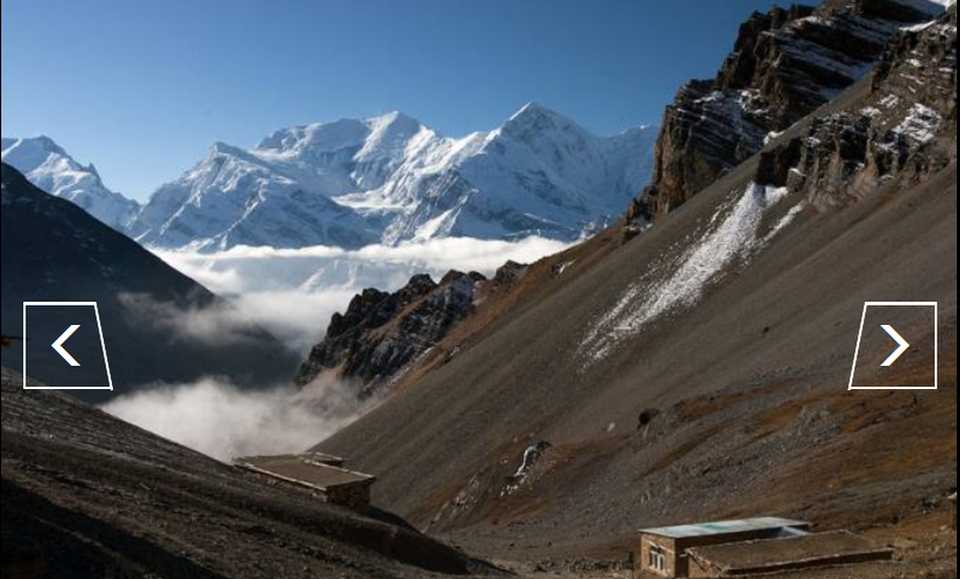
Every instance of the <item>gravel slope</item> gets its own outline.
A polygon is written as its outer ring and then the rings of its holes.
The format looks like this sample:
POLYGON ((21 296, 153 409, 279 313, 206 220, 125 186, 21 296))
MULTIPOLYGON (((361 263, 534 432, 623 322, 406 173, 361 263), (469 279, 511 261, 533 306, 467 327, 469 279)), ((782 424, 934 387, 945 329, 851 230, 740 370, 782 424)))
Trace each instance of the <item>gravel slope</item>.
POLYGON ((415 578, 492 572, 491 568, 395 522, 385 513, 381 522, 325 504, 297 489, 276 486, 153 435, 58 393, 21 391, 21 375, 3 369, 2 422, 3 577, 31 577, 30 570, 44 567, 48 578, 116 577, 265 578, 290 577, 415 578))

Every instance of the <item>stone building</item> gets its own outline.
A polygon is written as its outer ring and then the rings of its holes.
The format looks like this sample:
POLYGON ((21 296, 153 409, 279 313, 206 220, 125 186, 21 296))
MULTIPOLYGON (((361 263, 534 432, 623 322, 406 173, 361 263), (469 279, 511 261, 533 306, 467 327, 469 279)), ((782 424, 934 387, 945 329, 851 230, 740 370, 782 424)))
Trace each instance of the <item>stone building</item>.
POLYGON ((877 546, 864 537, 844 531, 824 533, 810 533, 810 523, 787 519, 767 517, 644 529, 640 533, 640 538, 633 555, 636 578, 685 577, 723 577, 761 574, 890 559, 893 550, 877 546))
POLYGON ((312 490, 324 500, 360 512, 366 512, 370 506, 371 487, 376 480, 373 476, 342 468, 346 461, 338 457, 313 452, 302 454, 242 457, 235 460, 235 466, 285 482, 312 490))
POLYGON ((635 555, 636 568, 644 576, 657 575, 665 577, 687 577, 689 568, 689 549, 734 542, 761 539, 769 539, 806 533, 809 529, 811 524, 801 521, 770 517, 694 524, 644 529, 640 533, 640 538, 635 555))

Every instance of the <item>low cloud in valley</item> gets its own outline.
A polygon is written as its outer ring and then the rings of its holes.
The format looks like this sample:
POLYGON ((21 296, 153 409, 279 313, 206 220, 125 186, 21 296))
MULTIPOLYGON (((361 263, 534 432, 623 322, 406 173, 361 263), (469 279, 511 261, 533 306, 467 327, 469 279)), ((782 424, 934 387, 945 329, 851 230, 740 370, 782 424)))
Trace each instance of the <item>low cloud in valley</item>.
MULTIPOLYGON (((287 249, 236 247, 218 254, 154 250, 161 258, 229 301, 209 308, 184 308, 139 294, 123 294, 120 301, 134 320, 170 331, 180 340, 226 344, 247 339, 251 322, 262 327, 305 356, 311 347, 321 340, 332 313, 344 310, 352 297, 367 286, 392 291, 404 285, 415 273, 428 273, 438 279, 449 270, 478 271, 488 276, 508 260, 528 263, 566 248, 567 244, 535 237, 513 242, 453 238, 393 246, 375 245, 352 251, 326 247, 287 249)), ((107 412, 189 447, 224 461, 240 455, 303 452, 361 415, 374 401, 358 402, 350 384, 322 376, 302 389, 286 383, 251 391, 241 389, 224 378, 209 377, 190 384, 156 384, 116 398, 102 407, 107 412)))

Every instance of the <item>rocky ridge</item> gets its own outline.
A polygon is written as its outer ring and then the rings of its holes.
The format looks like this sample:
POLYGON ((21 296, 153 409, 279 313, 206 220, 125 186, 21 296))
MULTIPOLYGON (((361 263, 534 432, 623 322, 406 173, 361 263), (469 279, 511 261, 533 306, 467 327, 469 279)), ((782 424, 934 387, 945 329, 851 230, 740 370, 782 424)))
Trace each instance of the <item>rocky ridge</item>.
POLYGON ((779 139, 760 155, 757 183, 787 187, 790 192, 803 194, 808 203, 819 211, 843 205, 888 182, 896 181, 907 187, 924 181, 956 160, 956 6, 937 21, 904 30, 882 57, 870 82, 869 95, 856 106, 815 118, 800 134, 779 139))
POLYGON ((902 0, 834 0, 816 9, 796 5, 787 9, 776 7, 766 14, 756 13, 741 26, 735 46, 714 79, 692 81, 680 89, 674 103, 667 108, 657 145, 653 182, 630 207, 627 216, 635 228, 662 217, 763 148, 767 142, 865 76, 879 59, 891 41, 902 29, 924 23, 943 11, 943 6, 930 2, 906 2, 902 0))
POLYGON ((508 264, 491 280, 476 272, 466 273, 451 270, 438 283, 425 274, 413 276, 407 285, 392 294, 369 288, 354 297, 345 312, 333 314, 323 341, 313 348, 297 374, 296 380, 302 387, 324 372, 332 372, 338 377, 356 381, 358 398, 365 399, 378 392, 445 337, 453 327, 473 312, 479 290, 483 285, 510 283, 519 266, 508 264))

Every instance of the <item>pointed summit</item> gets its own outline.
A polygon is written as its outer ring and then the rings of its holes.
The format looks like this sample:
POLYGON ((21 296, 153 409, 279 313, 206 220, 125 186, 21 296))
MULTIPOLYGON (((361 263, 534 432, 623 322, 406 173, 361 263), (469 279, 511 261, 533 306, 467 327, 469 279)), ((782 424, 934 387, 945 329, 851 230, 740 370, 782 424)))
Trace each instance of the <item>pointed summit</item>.
POLYGON ((532 100, 511 116, 509 120, 503 125, 502 130, 508 134, 512 133, 516 134, 530 132, 541 134, 547 131, 555 130, 572 131, 570 132, 589 134, 588 131, 569 118, 532 100))
POLYGON ((420 122, 412 117, 398 110, 393 110, 386 113, 366 119, 366 122, 372 125, 388 125, 397 123, 402 124, 420 124, 420 122))
POLYGON ((69 200, 111 227, 121 230, 132 220, 139 209, 139 204, 107 188, 93 164, 84 166, 78 162, 50 137, 43 135, 30 138, 3 138, 2 160, 19 171, 36 187, 53 195, 69 200))
POLYGON ((509 122, 525 119, 530 119, 551 116, 561 116, 555 112, 534 101, 530 101, 513 114, 508 121, 509 122))
POLYGON ((4 161, 19 169, 18 165, 32 166, 30 170, 46 161, 50 154, 62 157, 70 157, 52 138, 45 135, 40 135, 35 137, 4 139, 3 156, 4 161))
POLYGON ((391 135, 402 138, 411 136, 421 130, 424 126, 420 121, 399 111, 395 110, 379 116, 368 118, 364 122, 370 131, 370 136, 366 140, 378 140, 387 135, 391 135))

